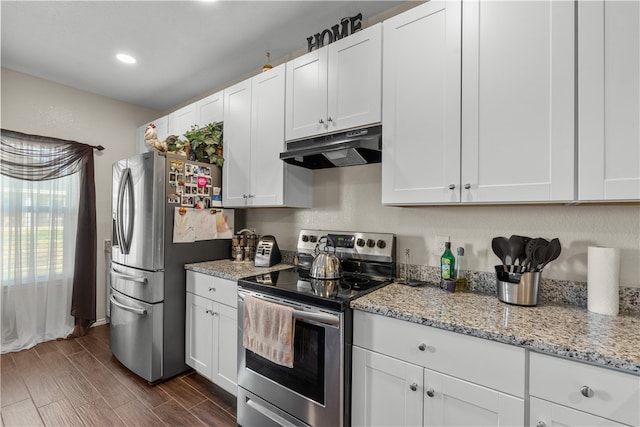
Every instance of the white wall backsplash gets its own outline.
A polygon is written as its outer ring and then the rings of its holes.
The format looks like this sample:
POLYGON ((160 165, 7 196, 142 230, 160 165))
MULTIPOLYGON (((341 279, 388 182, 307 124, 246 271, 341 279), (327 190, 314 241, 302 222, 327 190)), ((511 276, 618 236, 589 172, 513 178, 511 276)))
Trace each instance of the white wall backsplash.
POLYGON ((314 228, 349 231, 391 232, 397 234, 397 258, 403 263, 405 249, 410 249, 412 264, 438 266, 439 260, 435 239, 436 235, 451 235, 452 247, 464 246, 466 269, 490 272, 499 261, 491 249, 491 238, 501 235, 507 237, 513 234, 549 238, 558 237, 562 245, 561 256, 544 268, 544 277, 562 280, 587 281, 587 246, 621 247, 621 267, 620 282, 621 286, 640 287, 640 205, 563 206, 559 205, 475 206, 390 207, 381 205, 381 164, 367 165, 314 171, 314 200, 312 209, 247 209, 246 214, 246 225, 261 234, 275 234, 281 249, 295 250, 298 232, 303 228, 314 228))
POLYGON ((2 68, 1 75, 2 99, 1 97, 2 128, 25 133, 71 140, 93 145, 102 145, 106 148, 103 152, 94 151, 95 171, 97 231, 97 291, 96 311, 97 321, 105 317, 105 261, 103 241, 111 238, 111 183, 112 165, 115 161, 135 154, 136 129, 142 124, 159 116, 157 112, 47 81, 2 68))

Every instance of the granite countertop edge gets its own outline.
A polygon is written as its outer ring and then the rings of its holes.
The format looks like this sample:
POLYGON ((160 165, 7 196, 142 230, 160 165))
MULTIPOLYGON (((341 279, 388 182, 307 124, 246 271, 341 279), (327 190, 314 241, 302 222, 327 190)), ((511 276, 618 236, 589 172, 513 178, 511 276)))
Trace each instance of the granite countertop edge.
POLYGON ((432 327, 453 332, 524 348, 544 354, 552 355, 605 367, 640 376, 640 344, 634 342, 633 332, 620 330, 623 326, 616 325, 616 318, 621 317, 640 330, 640 316, 607 316, 588 313, 586 309, 551 304, 537 307, 520 307, 501 303, 494 295, 465 293, 463 298, 478 305, 475 313, 467 308, 468 317, 461 316, 455 321, 449 319, 452 295, 432 285, 407 290, 414 297, 421 294, 421 289, 428 293, 429 304, 422 306, 419 298, 411 298, 410 302, 405 300, 408 295, 402 294, 398 295, 398 287, 409 288, 405 286, 393 284, 354 300, 350 304, 353 309, 432 327), (566 327, 560 321, 557 328, 547 327, 533 332, 524 327, 519 327, 518 320, 529 322, 544 310, 553 310, 553 314, 566 312, 568 320, 577 317, 595 321, 597 328, 609 329, 605 332, 620 340, 628 337, 628 342, 618 343, 625 356, 618 355, 606 348, 589 348, 592 341, 598 341, 597 332, 595 338, 585 339, 578 328, 572 334, 570 326, 566 327), (508 324, 511 320, 515 320, 507 330, 502 326, 508 324), (411 304, 410 309, 399 308, 404 304, 411 304), (476 318, 471 320, 476 315, 483 318, 478 322, 476 318), (548 334, 549 340, 539 335, 548 334), (530 309, 537 308, 537 313, 530 309))
POLYGON ((224 279, 236 281, 248 277, 256 275, 270 273, 268 272, 290 269, 294 267, 292 264, 284 263, 279 263, 270 267, 255 267, 252 261, 246 261, 239 262, 228 260, 218 260, 214 261, 208 261, 196 263, 185 264, 184 269, 224 279))

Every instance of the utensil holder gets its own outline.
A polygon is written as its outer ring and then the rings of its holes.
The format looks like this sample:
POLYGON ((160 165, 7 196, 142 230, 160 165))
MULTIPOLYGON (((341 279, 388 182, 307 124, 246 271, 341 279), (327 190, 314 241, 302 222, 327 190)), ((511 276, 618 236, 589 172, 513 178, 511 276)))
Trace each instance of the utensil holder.
POLYGON ((538 302, 540 282, 541 278, 541 272, 528 272, 520 274, 507 273, 503 271, 503 265, 496 266, 496 279, 498 300, 510 304, 524 306, 536 306, 538 302), (509 280, 518 279, 517 283, 509 280))

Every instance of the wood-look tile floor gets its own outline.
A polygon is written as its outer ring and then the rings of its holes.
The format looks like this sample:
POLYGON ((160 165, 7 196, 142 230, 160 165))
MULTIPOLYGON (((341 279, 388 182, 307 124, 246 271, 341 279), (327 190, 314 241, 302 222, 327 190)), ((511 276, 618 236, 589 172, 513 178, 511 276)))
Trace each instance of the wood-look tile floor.
POLYGON ((236 426, 236 405, 234 397, 194 372, 186 373, 154 386, 132 373, 115 359, 109 349, 109 325, 102 325, 91 329, 85 337, 71 340, 45 342, 22 352, 2 354, 0 361, 0 410, 2 426, 215 426, 236 426))

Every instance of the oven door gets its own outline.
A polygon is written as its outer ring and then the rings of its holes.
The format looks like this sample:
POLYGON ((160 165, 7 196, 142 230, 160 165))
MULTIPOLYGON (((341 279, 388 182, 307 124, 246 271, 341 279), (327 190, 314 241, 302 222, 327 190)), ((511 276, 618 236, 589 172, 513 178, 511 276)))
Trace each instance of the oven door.
POLYGON ((330 311, 271 296, 240 289, 238 304, 238 386, 251 394, 239 393, 238 408, 237 407, 238 424, 246 426, 256 425, 257 416, 262 418, 260 425, 291 425, 282 421, 288 417, 277 414, 277 408, 301 421, 300 425, 325 426, 342 426, 344 421, 344 348, 343 334, 344 314, 330 311), (274 363, 244 348, 242 339, 243 325, 244 296, 248 294, 294 308, 295 327, 294 344, 294 362, 292 369, 274 363), (252 394, 261 399, 250 399, 252 394))

